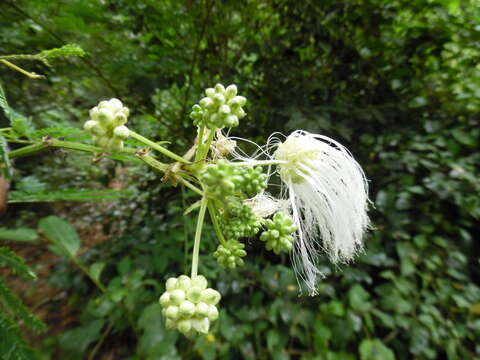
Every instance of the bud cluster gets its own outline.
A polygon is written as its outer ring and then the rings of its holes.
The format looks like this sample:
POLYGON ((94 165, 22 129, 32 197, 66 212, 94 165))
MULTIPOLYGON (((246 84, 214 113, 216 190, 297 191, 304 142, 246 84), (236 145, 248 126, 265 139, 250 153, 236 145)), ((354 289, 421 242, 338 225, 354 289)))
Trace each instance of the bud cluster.
POLYGON ((129 129, 125 126, 129 113, 129 109, 123 106, 122 102, 115 98, 108 100, 102 101, 96 106, 90 110, 90 118, 84 125, 84 129, 92 135, 94 144, 108 151, 115 152, 121 151, 123 148, 123 140, 129 137, 129 129))
POLYGON ((210 323, 218 318, 218 311, 216 305, 219 301, 221 297, 219 292, 211 288, 207 288, 207 281, 205 277, 200 275, 192 278, 182 275, 177 278, 169 278, 166 283, 166 290, 161 296, 159 301, 163 309, 162 312, 166 319, 166 327, 170 329, 176 329, 185 335, 190 336, 196 331, 204 334, 208 333, 210 327, 210 323))
POLYGON ((225 245, 219 245, 217 249, 213 254, 219 264, 226 268, 232 269, 236 267, 244 264, 242 257, 246 256, 246 252, 244 249, 245 245, 236 240, 228 240, 225 245))
POLYGON ((236 239, 244 237, 250 237, 255 235, 259 231, 262 224, 262 219, 256 215, 250 207, 244 204, 242 200, 236 197, 232 197, 227 200, 226 206, 219 221, 223 232, 228 239, 236 239))
POLYGON ((208 165, 200 174, 201 181, 207 186, 209 192, 220 198, 237 195, 243 198, 249 198, 254 196, 266 188, 267 184, 267 175, 263 173, 261 167, 238 167, 224 160, 220 160, 215 164, 208 165))
POLYGON ((288 252, 292 249, 294 240, 293 236, 291 234, 297 230, 297 228, 292 218, 281 212, 277 212, 273 217, 273 219, 266 220, 265 227, 268 229, 262 233, 260 237, 261 240, 266 242, 266 246, 267 250, 273 250, 274 254, 279 254, 282 252, 288 252))
POLYGON ((242 96, 237 96, 237 88, 234 84, 230 85, 226 88, 220 84, 216 84, 214 88, 208 88, 205 92, 207 96, 201 99, 198 104, 193 105, 190 117, 196 126, 205 126, 210 129, 228 127, 235 127, 239 125, 239 120, 246 116, 246 114, 242 107, 246 104, 246 98, 242 96))

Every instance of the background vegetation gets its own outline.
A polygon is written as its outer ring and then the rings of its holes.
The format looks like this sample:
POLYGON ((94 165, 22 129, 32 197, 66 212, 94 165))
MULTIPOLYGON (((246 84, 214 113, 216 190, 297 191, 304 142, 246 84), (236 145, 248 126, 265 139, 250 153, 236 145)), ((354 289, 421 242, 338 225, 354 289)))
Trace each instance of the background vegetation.
MULTIPOLYGON (((193 219, 182 216, 183 208, 191 203, 189 191, 171 188, 142 165, 125 166, 121 161, 103 160, 94 164, 90 156, 53 150, 15 161, 10 197, 69 189, 124 189, 132 193, 129 199, 82 203, 11 203, 1 222, 4 231, 1 243, 23 255, 38 277, 37 281, 23 281, 4 271, 10 285, 48 326, 45 333, 25 333, 39 359, 329 359, 480 359, 479 181, 480 39, 480 2, 473 0, 356 0, 335 1, 255 0, 241 1, 111 0, 3 0, 0 4, 0 54, 33 54, 73 42, 84 48, 86 56, 52 63, 52 69, 39 62, 16 62, 27 69, 45 75, 47 79, 31 80, 2 66, 0 78, 11 107, 15 109, 14 127, 21 136, 42 136, 37 130, 47 126, 81 128, 90 108, 103 98, 118 97, 132 110, 132 127, 159 140, 170 140, 172 148, 182 153, 195 137, 194 129, 187 115, 203 89, 217 82, 236 83, 248 100, 248 116, 234 134, 261 142, 274 130, 286 133, 299 128, 333 137, 350 148, 371 181, 372 217, 375 229, 366 236, 366 251, 355 264, 336 270, 325 261, 326 277, 316 298, 299 297, 289 258, 272 256, 254 238, 247 242, 247 265, 235 271, 220 271, 211 255, 216 246, 213 235, 203 241, 200 272, 210 278, 222 294, 221 316, 208 336, 188 340, 164 328, 157 301, 166 278, 183 273, 193 236, 193 219), (63 226, 73 244, 71 249, 56 248, 49 228, 63 226), (19 244, 4 228, 22 230, 19 244)), ((0 349, 5 359, 18 359, 12 342, 1 336, 0 349)), ((0 127, 8 126, 7 117, 2 117, 0 127)), ((72 130, 71 136, 85 136, 72 130)))

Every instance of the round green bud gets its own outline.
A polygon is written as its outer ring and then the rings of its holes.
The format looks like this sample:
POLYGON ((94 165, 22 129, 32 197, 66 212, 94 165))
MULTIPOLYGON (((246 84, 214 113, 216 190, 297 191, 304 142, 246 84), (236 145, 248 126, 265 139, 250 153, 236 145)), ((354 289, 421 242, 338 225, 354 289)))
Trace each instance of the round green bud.
POLYGON ((96 121, 98 121, 99 110, 97 106, 96 106, 89 111, 90 118, 96 121))
POLYGON ((266 231, 261 234, 260 239, 261 240, 266 242, 266 248, 273 251, 277 254, 284 252, 292 251, 294 239, 291 234, 296 230, 293 219, 287 215, 281 212, 277 212, 272 219, 265 222, 266 231))
POLYGON ((183 290, 188 290, 191 286, 191 281, 189 277, 185 275, 181 275, 178 279, 177 287, 183 290))
POLYGON ((111 138, 108 145, 108 149, 113 152, 119 152, 123 150, 124 145, 122 140, 117 138, 111 138))
POLYGON ((237 89, 236 85, 233 84, 226 87, 225 92, 226 97, 230 99, 236 96, 237 94, 237 89))
POLYGON ((207 334, 209 330, 210 323, 208 319, 209 318, 203 318, 201 319, 193 319, 192 322, 192 327, 197 331, 204 334, 207 334))
POLYGON ((209 306, 208 317, 208 318, 210 321, 214 321, 218 318, 219 314, 216 306, 213 305, 209 306))
POLYGON ((183 321, 179 321, 177 326, 179 331, 185 334, 189 333, 191 331, 192 325, 190 320, 181 320, 183 321))
POLYGON ((159 303, 164 307, 168 306, 171 300, 170 297, 170 293, 168 292, 164 292, 166 293, 163 293, 159 300, 159 303))
POLYGON ((166 320, 166 328, 169 329, 175 329, 176 327, 176 322, 168 318, 166 320))
POLYGON ((192 286, 198 286, 201 290, 206 289, 207 285, 207 281, 205 277, 202 275, 198 275, 192 279, 192 286))
POLYGON ((167 306, 166 312, 165 314, 167 318, 169 318, 173 320, 176 320, 178 317, 179 313, 178 309, 179 310, 177 306, 169 306, 168 308, 167 306))
POLYGON ((221 297, 221 296, 218 291, 214 290, 215 289, 207 288, 209 289, 205 289, 202 294, 202 301, 208 304, 209 305, 216 305, 219 301, 221 297))
POLYGON ((214 88, 207 88, 205 91, 205 93, 208 97, 213 98, 215 94, 216 93, 214 88))
POLYGON ((217 93, 224 94, 225 92, 225 87, 221 84, 219 83, 215 85, 215 92, 217 93))
POLYGON ((177 278, 172 278, 174 277, 167 279, 166 284, 166 290, 170 292, 176 289, 177 287, 177 278))
POLYGON ((127 120, 127 117, 122 112, 118 112, 115 116, 113 121, 113 125, 116 126, 120 126, 126 124, 127 120))
POLYGON ((193 303, 187 300, 186 300, 182 302, 179 307, 179 314, 184 317, 191 317, 195 312, 196 307, 195 306, 193 303))
POLYGON ((197 303, 200 301, 202 294, 202 290, 200 287, 196 286, 193 286, 187 290, 187 298, 191 301, 195 303, 197 303))
POLYGON ((201 302, 197 304, 195 310, 195 315, 201 317, 203 317, 208 316, 210 308, 211 307, 207 304, 203 302, 201 302))
POLYGON ((98 118, 100 122, 101 125, 104 126, 109 127, 112 123, 113 117, 113 113, 107 108, 101 108, 99 111, 98 118))
POLYGON ((117 126, 114 130, 114 135, 122 139, 126 139, 129 137, 130 133, 129 129, 126 126, 122 125, 121 126, 117 126))
POLYGON ((174 304, 179 305, 185 300, 186 296, 186 295, 184 291, 180 289, 175 289, 177 290, 173 290, 170 294, 170 299, 174 304))
POLYGON ((214 101, 209 97, 205 97, 201 99, 199 103, 202 108, 206 108, 207 109, 213 106, 214 105, 214 101))
POLYGON ((214 103, 217 105, 224 105, 226 100, 224 95, 220 93, 217 93, 213 98, 214 103))

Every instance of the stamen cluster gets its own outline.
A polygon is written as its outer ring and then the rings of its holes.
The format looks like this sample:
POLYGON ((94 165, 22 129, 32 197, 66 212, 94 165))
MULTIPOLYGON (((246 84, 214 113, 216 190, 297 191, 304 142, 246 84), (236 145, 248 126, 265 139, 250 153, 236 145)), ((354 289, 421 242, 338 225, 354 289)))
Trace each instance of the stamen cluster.
POLYGON ((170 329, 176 329, 187 336, 191 336, 195 332, 208 333, 211 322, 218 318, 218 311, 216 305, 219 301, 221 297, 219 292, 211 288, 207 288, 207 281, 205 277, 200 275, 192 278, 182 275, 177 278, 169 278, 166 283, 166 290, 159 299, 160 304, 163 308, 162 312, 166 319, 166 327, 170 329))
POLYGON ((84 129, 92 135, 93 139, 93 143, 97 146, 102 148, 109 152, 117 152, 123 150, 123 140, 129 138, 129 129, 125 126, 129 113, 129 109, 123 106, 122 102, 115 98, 113 98, 107 101, 102 101, 96 106, 90 110, 90 118, 84 125, 84 129))
POLYGON ((246 252, 244 249, 245 245, 236 240, 229 240, 223 245, 219 245, 217 249, 213 254, 219 264, 226 268, 232 269, 236 267, 244 264, 242 257, 246 256, 246 252))
POLYGON ((209 88, 205 90, 206 97, 202 98, 199 103, 194 105, 190 114, 190 117, 196 126, 204 126, 210 129, 229 127, 235 127, 239 125, 239 120, 246 116, 246 114, 242 107, 246 104, 246 98, 242 96, 237 96, 237 87, 234 85, 230 85, 226 88, 221 84, 216 84, 214 88, 209 88))

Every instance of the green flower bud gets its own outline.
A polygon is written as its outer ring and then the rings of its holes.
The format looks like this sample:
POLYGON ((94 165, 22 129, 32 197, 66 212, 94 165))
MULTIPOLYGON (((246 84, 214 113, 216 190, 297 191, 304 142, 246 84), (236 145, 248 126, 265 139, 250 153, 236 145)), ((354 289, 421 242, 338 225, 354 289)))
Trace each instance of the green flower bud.
POLYGON ((236 85, 233 84, 226 87, 225 94, 228 99, 230 99, 236 96, 237 94, 237 89, 236 85))
POLYGON ((225 88, 221 83, 220 85, 219 83, 215 85, 215 89, 216 93, 224 94, 225 92, 225 88))
POLYGON ((209 320, 211 321, 215 321, 217 319, 219 315, 217 307, 212 305, 212 306, 209 307, 208 315, 207 315, 209 320))
POLYGON ((195 303, 197 303, 200 301, 202 294, 202 290, 200 287, 196 286, 192 286, 191 288, 187 290, 187 298, 191 301, 195 303))
POLYGON ((271 250, 278 254, 290 251, 293 247, 294 238, 291 234, 296 231, 296 227, 292 218, 282 212, 278 212, 274 215, 272 220, 267 220, 265 223, 267 230, 262 233, 259 240, 265 241, 267 250, 271 250))
POLYGON ((225 245, 219 245, 217 249, 213 255, 217 260, 219 264, 226 268, 234 268, 237 266, 241 266, 244 262, 242 258, 246 255, 246 251, 242 249, 244 249, 245 245, 236 240, 228 240, 225 245))
POLYGON ((177 289, 170 292, 170 299, 173 304, 179 305, 185 300, 186 296, 185 292, 184 291, 180 289, 177 289))
POLYGON ((210 323, 208 319, 209 318, 203 318, 201 319, 193 319, 192 322, 192 327, 197 331, 204 334, 207 334, 209 329, 210 323))
POLYGON ((213 98, 215 94, 216 93, 214 88, 207 88, 205 91, 205 93, 208 97, 213 98))
POLYGON ((178 307, 176 306, 170 306, 168 307, 167 307, 165 315, 167 316, 165 317, 172 319, 172 320, 176 320, 177 319, 179 314, 178 311, 178 307))
POLYGON ((192 325, 190 320, 181 320, 183 321, 179 321, 177 327, 178 325, 178 330, 186 335, 191 331, 192 325))
POLYGON ((177 278, 172 278, 174 277, 170 278, 166 281, 166 290, 170 292, 176 289, 177 285, 177 278))
POLYGON ((114 135, 122 139, 126 139, 128 138, 130 134, 129 130, 126 126, 122 125, 121 126, 117 126, 114 130, 114 135))
POLYGON ((220 294, 216 290, 209 288, 210 289, 205 289, 202 294, 202 301, 208 304, 209 305, 216 305, 220 299, 221 298, 220 294))
POLYGON ((197 286, 202 290, 206 289, 207 287, 207 282, 206 278, 202 275, 198 275, 194 278, 192 278, 192 286, 197 286))
MULTIPOLYGON (((208 316, 210 310, 210 306, 207 304, 203 302, 201 302, 196 305, 195 314, 196 316, 203 317, 208 316)), ((215 309, 217 308, 215 307, 214 307, 215 309)))
POLYGON ((195 312, 196 307, 195 306, 193 303, 187 300, 184 300, 180 305, 179 310, 179 314, 183 317, 191 317, 195 312))
POLYGON ((160 297, 159 302, 160 304, 165 307, 166 306, 170 303, 171 299, 171 294, 168 292, 166 292, 160 297))
POLYGON ((124 145, 122 140, 117 138, 111 138, 109 141, 108 145, 108 149, 113 152, 119 152, 123 150, 124 145))

